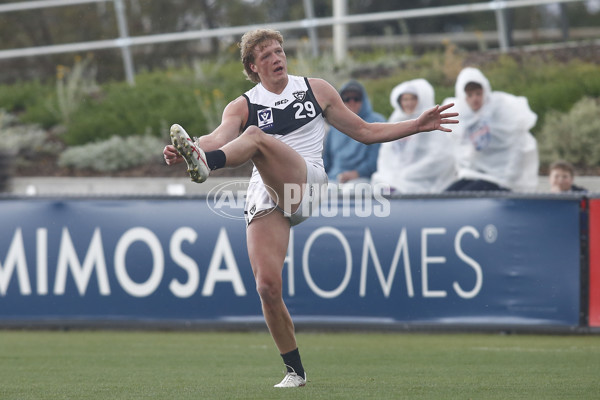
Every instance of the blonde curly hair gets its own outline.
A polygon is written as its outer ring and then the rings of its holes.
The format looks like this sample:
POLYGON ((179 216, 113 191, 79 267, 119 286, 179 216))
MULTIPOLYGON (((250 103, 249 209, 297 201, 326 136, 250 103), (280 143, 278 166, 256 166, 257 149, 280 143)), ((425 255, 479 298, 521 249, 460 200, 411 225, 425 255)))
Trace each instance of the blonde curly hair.
POLYGON ((253 72, 250 65, 255 62, 253 50, 258 46, 261 47, 267 45, 273 40, 277 41, 281 46, 283 43, 283 37, 280 32, 272 29, 266 29, 262 28, 247 32, 243 35, 239 44, 242 62, 244 67, 244 73, 247 77, 247 79, 255 83, 260 83, 260 78, 257 73, 253 72))

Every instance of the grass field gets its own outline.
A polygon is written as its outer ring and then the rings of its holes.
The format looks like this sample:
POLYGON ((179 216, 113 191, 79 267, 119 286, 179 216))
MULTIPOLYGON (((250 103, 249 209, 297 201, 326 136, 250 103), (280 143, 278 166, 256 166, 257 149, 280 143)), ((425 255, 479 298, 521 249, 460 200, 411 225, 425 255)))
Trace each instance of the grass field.
POLYGON ((600 336, 380 333, 298 333, 298 339, 308 378, 307 387, 295 389, 276 389, 271 386, 283 377, 283 365, 268 333, 93 331, 7 331, 0 331, 0 399, 309 399, 600 399, 600 336))

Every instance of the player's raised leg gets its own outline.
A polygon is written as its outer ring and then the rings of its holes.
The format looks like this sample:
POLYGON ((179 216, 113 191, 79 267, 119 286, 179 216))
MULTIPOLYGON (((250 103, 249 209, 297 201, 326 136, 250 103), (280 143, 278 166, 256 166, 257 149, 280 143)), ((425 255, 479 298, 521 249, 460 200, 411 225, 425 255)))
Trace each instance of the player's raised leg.
POLYGON ((238 166, 249 160, 253 162, 260 174, 271 197, 281 209, 291 213, 295 212, 300 202, 306 180, 307 171, 305 160, 294 150, 286 144, 265 133, 255 126, 251 126, 241 135, 221 148, 226 156, 226 166, 238 166), (292 186, 298 188, 297 195, 289 197, 294 192, 292 186))

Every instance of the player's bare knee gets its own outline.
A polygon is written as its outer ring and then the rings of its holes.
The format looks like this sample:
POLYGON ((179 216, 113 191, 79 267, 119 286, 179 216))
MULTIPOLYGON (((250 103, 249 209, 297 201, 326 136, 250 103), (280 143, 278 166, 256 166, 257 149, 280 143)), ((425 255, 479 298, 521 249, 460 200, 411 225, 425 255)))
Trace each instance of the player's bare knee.
POLYGON ((256 142, 256 143, 260 143, 260 142, 266 134, 259 128, 256 126, 249 126, 243 133, 243 135, 247 138, 256 142))
POLYGON ((266 280, 258 280, 256 288, 258 293, 263 303, 268 304, 280 300, 282 296, 282 287, 281 282, 266 280))

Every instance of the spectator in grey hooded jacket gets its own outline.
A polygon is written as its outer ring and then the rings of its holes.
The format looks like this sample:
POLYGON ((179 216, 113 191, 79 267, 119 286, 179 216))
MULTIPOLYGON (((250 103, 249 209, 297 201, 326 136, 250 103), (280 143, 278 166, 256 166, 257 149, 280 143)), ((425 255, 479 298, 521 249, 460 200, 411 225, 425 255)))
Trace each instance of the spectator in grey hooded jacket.
MULTIPOLYGON (((364 181, 369 182, 372 174, 376 171, 379 148, 379 143, 368 145, 356 141, 332 126, 325 140, 323 156, 324 166, 330 181, 340 183, 364 181)), ((373 111, 365 89, 359 82, 352 80, 342 86, 339 92, 345 105, 366 122, 385 122, 385 118, 380 114, 373 111)))

